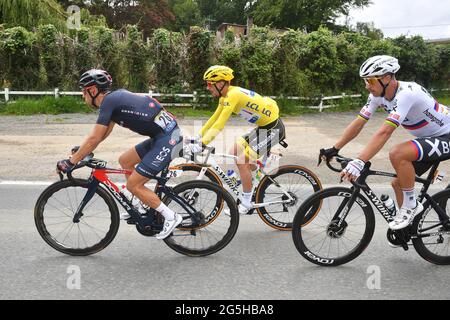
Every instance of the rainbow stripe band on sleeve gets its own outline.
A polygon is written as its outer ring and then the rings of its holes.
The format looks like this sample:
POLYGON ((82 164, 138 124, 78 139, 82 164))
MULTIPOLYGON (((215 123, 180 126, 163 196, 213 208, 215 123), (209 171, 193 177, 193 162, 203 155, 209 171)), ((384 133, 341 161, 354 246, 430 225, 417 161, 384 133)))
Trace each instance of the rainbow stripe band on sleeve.
POLYGON ((365 116, 360 113, 357 117, 367 122, 369 119, 369 118, 365 116))
POLYGON ((398 128, 399 124, 398 122, 390 118, 388 118, 385 120, 385 124, 392 126, 395 128, 398 128))

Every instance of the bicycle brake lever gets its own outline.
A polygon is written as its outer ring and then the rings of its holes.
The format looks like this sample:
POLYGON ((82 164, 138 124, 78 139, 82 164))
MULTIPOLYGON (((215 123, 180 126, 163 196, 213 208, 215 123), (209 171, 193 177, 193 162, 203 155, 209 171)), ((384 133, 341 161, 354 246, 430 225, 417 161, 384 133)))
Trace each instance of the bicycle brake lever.
POLYGON ((62 180, 63 182, 64 176, 61 172, 58 172, 58 174, 61 182, 62 180))
POLYGON ((323 158, 322 160, 322 155, 319 155, 317 166, 320 166, 321 162, 322 164, 323 158))

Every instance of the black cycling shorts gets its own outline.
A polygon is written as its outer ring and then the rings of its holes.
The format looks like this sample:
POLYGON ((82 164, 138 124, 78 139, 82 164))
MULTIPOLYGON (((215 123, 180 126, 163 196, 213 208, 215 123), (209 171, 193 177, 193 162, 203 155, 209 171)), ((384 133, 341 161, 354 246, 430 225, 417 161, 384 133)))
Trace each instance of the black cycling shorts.
POLYGON ((265 126, 258 127, 254 129, 249 133, 241 137, 238 142, 245 148, 245 154, 251 159, 256 159, 263 156, 268 154, 273 146, 277 145, 280 141, 284 140, 286 136, 285 129, 284 125, 281 119, 278 119, 273 122, 265 126))
POLYGON ((410 141, 414 146, 416 150, 417 157, 413 164, 417 176, 420 176, 430 169, 436 161, 441 161, 450 159, 450 133, 436 137, 418 138, 410 141))

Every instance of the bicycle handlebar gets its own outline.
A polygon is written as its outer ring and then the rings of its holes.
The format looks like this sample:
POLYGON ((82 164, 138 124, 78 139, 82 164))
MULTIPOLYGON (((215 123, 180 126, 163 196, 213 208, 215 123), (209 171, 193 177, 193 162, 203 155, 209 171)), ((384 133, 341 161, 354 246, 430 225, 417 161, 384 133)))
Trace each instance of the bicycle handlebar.
POLYGON ((346 167, 349 162, 353 160, 353 159, 345 157, 342 156, 338 154, 328 159, 324 154, 325 150, 326 149, 321 149, 320 151, 318 163, 319 166, 323 160, 326 164, 329 169, 335 172, 339 173, 346 167), (334 158, 338 163, 339 163, 341 168, 339 168, 330 163, 334 158))

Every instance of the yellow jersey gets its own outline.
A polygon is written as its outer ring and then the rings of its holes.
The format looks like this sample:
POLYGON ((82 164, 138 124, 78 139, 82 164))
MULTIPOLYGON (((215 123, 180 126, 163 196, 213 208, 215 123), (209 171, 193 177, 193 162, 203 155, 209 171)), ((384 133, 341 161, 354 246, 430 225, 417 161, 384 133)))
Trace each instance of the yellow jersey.
POLYGON ((264 97, 253 91, 234 86, 230 86, 225 97, 220 97, 217 109, 213 115, 201 129, 202 143, 205 145, 209 144, 224 127, 232 113, 236 114, 248 121, 255 124, 259 127, 267 125, 273 122, 279 118, 279 109, 277 103, 272 99, 268 97, 264 97))

